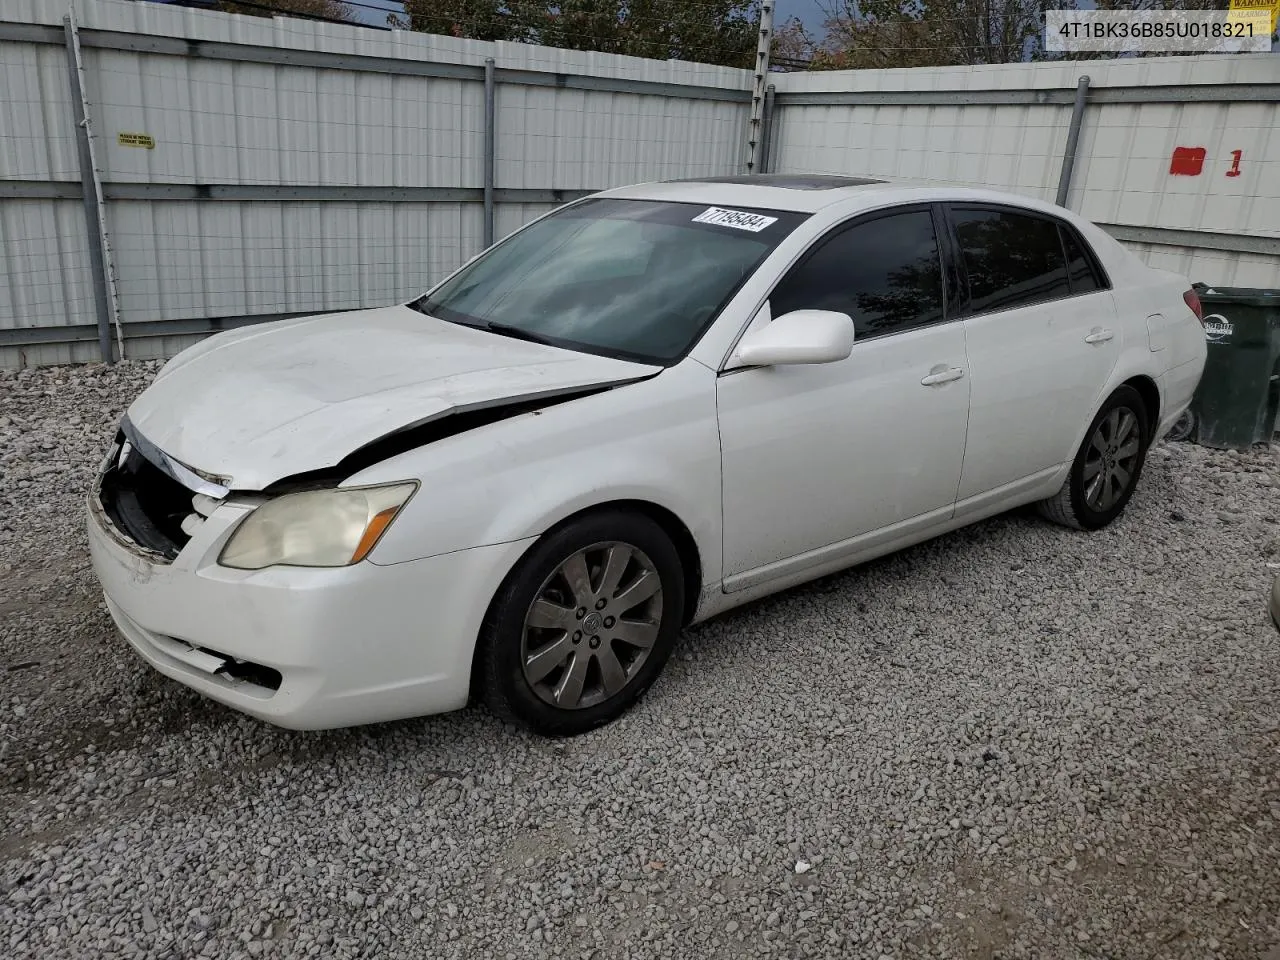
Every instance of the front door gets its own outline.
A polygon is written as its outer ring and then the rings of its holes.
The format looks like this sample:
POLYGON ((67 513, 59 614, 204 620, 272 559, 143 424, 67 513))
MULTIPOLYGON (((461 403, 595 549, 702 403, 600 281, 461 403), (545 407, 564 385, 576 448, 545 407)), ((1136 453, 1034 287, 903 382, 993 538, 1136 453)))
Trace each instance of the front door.
POLYGON ((740 588, 806 566, 806 553, 819 563, 833 545, 930 514, 940 521, 950 516, 955 501, 965 447, 969 386, 963 323, 948 319, 935 218, 929 207, 915 207, 861 219, 827 234, 778 284, 769 300, 771 317, 802 308, 836 310, 854 317, 856 335, 851 357, 835 363, 726 370, 718 380, 718 409, 722 450, 724 544, 726 589, 740 588))

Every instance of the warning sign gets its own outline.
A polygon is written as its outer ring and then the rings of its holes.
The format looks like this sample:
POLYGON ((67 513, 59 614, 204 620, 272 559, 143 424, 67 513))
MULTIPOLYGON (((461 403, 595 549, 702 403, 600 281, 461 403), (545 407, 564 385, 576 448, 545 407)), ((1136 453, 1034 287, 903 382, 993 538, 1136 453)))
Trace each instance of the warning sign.
POLYGON ((1244 17, 1237 18, 1237 14, 1246 16, 1255 15, 1260 12, 1267 12, 1270 16, 1270 26, 1273 33, 1277 30, 1277 23, 1280 18, 1280 0, 1230 0, 1228 23, 1244 17))
POLYGON ((154 138, 149 135, 141 133, 130 133, 122 132, 118 134, 117 141, 119 145, 123 146, 136 147, 148 149, 154 149, 156 144, 154 138))

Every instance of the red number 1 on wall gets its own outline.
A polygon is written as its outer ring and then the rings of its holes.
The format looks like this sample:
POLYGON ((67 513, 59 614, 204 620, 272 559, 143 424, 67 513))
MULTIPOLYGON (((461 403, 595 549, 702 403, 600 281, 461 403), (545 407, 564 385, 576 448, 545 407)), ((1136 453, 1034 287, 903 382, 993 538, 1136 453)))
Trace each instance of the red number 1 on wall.
POLYGON ((1231 150, 1232 164, 1226 175, 1228 177, 1237 177, 1241 175, 1240 166, 1242 155, 1242 150, 1231 150))

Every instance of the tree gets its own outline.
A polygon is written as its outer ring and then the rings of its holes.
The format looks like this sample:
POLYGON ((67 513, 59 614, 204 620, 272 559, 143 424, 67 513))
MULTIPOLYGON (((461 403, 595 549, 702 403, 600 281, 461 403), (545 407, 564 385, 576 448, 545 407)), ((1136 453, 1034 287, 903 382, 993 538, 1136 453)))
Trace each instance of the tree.
POLYGON ((780 26, 775 28, 771 46, 770 62, 781 67, 806 67, 815 55, 818 46, 798 18, 793 18, 780 26))
POLYGON ((486 40, 514 40, 564 48, 631 55, 659 59, 678 59, 745 67, 752 64, 758 28, 758 0, 700 0, 695 5, 679 0, 463 0, 406 0, 404 16, 391 16, 392 25, 404 29, 486 40))
POLYGON ((529 41, 532 36, 535 14, 534 5, 520 0, 504 3, 499 0, 406 0, 404 15, 390 14, 387 21, 394 27, 422 32, 489 41, 529 41))
POLYGON ((288 16, 296 15, 303 19, 309 18, 326 20, 355 21, 353 9, 339 0, 252 0, 248 3, 239 3, 234 0, 220 0, 217 7, 221 12, 267 17, 278 15, 288 16))
POLYGON ((875 68, 981 64, 1015 62, 1027 59, 1042 36, 1045 10, 1062 6, 1061 0, 828 0, 828 39, 814 60, 818 68, 875 68))

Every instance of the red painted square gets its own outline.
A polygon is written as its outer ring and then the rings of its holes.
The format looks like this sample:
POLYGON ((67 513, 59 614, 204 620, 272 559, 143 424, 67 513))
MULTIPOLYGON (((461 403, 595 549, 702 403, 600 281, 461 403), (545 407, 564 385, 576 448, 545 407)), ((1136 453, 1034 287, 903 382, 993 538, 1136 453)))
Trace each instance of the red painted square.
POLYGON ((1206 156, 1206 147, 1176 147, 1173 152, 1170 168, 1170 175, 1198 176, 1202 171, 1206 156))

